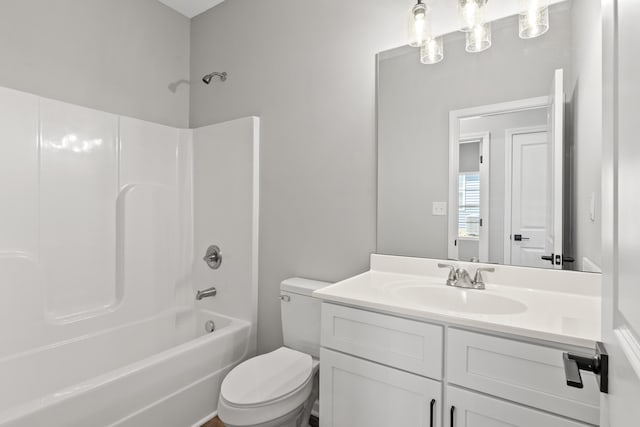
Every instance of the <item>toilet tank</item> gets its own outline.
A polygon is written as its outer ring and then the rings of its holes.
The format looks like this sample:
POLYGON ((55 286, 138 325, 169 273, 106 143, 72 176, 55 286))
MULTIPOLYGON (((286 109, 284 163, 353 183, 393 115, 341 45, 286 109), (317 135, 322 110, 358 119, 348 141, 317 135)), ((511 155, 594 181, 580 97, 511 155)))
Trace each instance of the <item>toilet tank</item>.
POLYGON ((312 297, 312 292, 331 284, 331 283, 299 278, 293 278, 282 281, 280 288, 281 310, 281 317, 284 345, 289 348, 309 354, 314 357, 319 358, 320 342, 321 300, 312 297))

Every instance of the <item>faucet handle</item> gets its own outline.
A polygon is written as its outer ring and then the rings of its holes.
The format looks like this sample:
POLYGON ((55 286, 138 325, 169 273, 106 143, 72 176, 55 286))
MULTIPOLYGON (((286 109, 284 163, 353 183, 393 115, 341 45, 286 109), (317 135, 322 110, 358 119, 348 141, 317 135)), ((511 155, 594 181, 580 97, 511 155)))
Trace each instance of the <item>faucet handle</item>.
POLYGON ((484 285, 484 280, 482 274, 484 272, 495 272, 495 268, 491 267, 482 267, 484 268, 480 268, 476 269, 475 275, 473 281, 474 284, 479 285, 484 285))
POLYGON ((447 268, 451 271, 449 273, 450 277, 455 275, 456 270, 456 266, 450 264, 439 263, 437 264, 438 268, 447 268))
POLYGON ((451 286, 453 283, 457 281, 458 277, 457 271, 456 270, 456 266, 450 264, 438 263, 438 268, 448 268, 449 270, 449 274, 447 280, 447 285, 451 286))

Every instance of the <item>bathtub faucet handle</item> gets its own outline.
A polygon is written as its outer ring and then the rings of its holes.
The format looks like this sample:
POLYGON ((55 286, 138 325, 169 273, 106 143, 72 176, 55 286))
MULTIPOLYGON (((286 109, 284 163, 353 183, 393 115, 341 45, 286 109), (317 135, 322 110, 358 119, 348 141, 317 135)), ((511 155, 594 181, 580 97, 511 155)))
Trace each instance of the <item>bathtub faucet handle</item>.
POLYGON ((220 248, 216 245, 212 245, 207 248, 205 255, 203 259, 208 266, 212 269, 218 269, 222 262, 222 256, 220 248))
POLYGON ((214 287, 212 287, 207 289, 203 290, 197 292, 196 296, 196 300, 201 300, 208 297, 213 297, 217 295, 217 289, 214 287))

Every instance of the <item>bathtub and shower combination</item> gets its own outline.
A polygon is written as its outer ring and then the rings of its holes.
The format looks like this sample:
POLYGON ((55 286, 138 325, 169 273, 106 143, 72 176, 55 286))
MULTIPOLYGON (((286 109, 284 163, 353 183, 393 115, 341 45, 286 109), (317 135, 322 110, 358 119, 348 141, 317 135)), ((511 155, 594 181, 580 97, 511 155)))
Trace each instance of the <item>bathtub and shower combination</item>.
POLYGON ((214 417, 222 378, 236 365, 255 353, 257 297, 258 118, 246 118, 198 129, 178 129, 75 106, 0 87, 0 180, 5 184, 0 191, 0 365, 0 427, 47 426, 192 427, 214 417), (207 247, 215 243, 222 248, 223 262, 218 270, 211 270, 201 259, 207 247), (218 295, 196 302, 195 291, 215 285, 218 295), (222 180, 233 180, 234 188, 209 185, 222 180))
POLYGON ((212 415, 210 408, 217 402, 220 383, 229 370, 247 357, 251 323, 227 317, 205 310, 192 309, 179 312, 168 312, 141 321, 34 350, 0 360, 0 426, 180 426, 195 425, 212 415), (204 325, 212 320, 217 328, 212 332, 207 332, 204 325), (184 424, 189 417, 193 422, 184 424))

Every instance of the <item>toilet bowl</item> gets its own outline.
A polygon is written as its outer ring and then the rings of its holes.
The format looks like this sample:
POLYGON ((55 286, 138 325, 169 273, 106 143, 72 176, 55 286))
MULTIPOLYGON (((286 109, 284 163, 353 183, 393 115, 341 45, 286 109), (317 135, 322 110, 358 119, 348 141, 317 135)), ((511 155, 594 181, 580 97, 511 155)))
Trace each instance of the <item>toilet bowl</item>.
POLYGON ((234 368, 223 380, 218 405, 218 415, 226 427, 307 427, 310 414, 318 395, 318 383, 320 336, 320 301, 311 296, 313 291, 328 285, 328 283, 295 278, 286 280, 281 285, 281 300, 283 336, 285 345, 272 352, 251 358, 234 368))
POLYGON ((282 346, 273 352, 250 359, 236 367, 223 381, 218 409, 219 415, 227 427, 267 426, 280 427, 300 427, 304 414, 309 412, 317 396, 317 382, 315 378, 318 371, 319 361, 306 354, 282 346))

